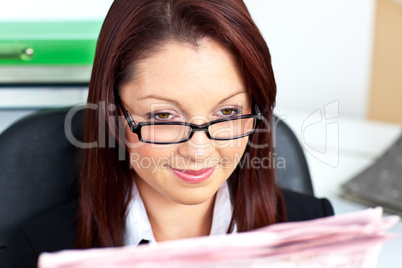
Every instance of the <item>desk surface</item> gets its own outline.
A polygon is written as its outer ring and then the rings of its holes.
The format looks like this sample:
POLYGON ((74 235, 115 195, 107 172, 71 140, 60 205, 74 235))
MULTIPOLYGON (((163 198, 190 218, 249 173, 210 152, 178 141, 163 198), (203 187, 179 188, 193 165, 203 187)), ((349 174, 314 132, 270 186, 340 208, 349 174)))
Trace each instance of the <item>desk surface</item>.
MULTIPOLYGON (((344 199, 339 196, 340 185, 348 180, 374 162, 402 133, 402 129, 400 125, 391 124, 351 118, 338 117, 330 121, 339 128, 326 128, 326 119, 313 125, 308 125, 304 124, 311 114, 311 112, 304 112, 288 110, 276 110, 275 113, 280 116, 292 129, 300 141, 305 140, 302 144, 305 148, 313 148, 322 153, 321 155, 329 155, 338 159, 338 163, 332 166, 326 163, 325 160, 306 152, 307 161, 310 169, 316 196, 321 197, 326 197, 332 202, 336 214, 340 214, 364 209, 368 207, 344 199), (327 136, 327 131, 338 132, 338 135, 327 136)), ((386 242, 380 256, 378 267, 383 268, 401 267, 402 261, 402 223, 399 223, 390 230, 392 232, 401 234, 398 238, 386 242)), ((33 112, 31 109, 26 111, 0 111, 0 133, 15 121, 24 116, 33 112)))

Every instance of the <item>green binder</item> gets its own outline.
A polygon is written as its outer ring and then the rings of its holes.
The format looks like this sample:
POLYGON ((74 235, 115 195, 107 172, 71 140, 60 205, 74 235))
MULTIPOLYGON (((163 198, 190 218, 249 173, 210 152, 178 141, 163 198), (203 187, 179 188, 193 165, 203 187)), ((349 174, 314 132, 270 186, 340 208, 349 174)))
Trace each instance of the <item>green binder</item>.
POLYGON ((10 22, 2 21, 0 24, 0 83, 27 83, 32 82, 36 83, 59 82, 71 83, 80 82, 88 82, 94 57, 97 38, 103 21, 73 21, 25 22, 10 22))

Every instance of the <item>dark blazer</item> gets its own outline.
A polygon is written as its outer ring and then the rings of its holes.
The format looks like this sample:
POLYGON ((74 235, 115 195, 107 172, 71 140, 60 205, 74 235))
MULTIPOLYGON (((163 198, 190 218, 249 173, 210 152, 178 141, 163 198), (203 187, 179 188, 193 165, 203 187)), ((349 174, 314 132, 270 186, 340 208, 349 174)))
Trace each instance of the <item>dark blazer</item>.
MULTIPOLYGON (((76 231, 76 221, 75 217, 78 206, 78 202, 74 201, 55 210, 31 221, 19 228, 14 234, 11 239, 7 250, 8 260, 8 267, 22 267, 27 268, 32 267, 36 267, 37 260, 40 253, 45 252, 52 252, 61 250, 74 248, 74 243, 76 231)), ((319 199, 309 196, 285 190, 282 191, 285 199, 288 221, 299 221, 308 220, 333 215, 333 208, 327 199, 319 199)))

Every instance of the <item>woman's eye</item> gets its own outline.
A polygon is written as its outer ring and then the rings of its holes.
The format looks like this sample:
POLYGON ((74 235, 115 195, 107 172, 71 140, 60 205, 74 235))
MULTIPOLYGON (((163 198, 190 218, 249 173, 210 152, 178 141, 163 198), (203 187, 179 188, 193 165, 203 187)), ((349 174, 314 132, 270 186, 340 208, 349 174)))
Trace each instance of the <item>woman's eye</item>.
POLYGON ((161 112, 159 113, 154 113, 152 117, 149 119, 153 120, 151 119, 158 121, 162 121, 173 120, 177 118, 177 116, 173 114, 166 112, 161 112))
POLYGON ((148 113, 143 117, 148 121, 170 121, 174 120, 176 121, 180 119, 181 118, 178 114, 171 112, 163 112, 165 111, 155 112, 156 111, 148 113))
POLYGON ((220 110, 220 114, 224 116, 234 116, 238 114, 238 110, 236 109, 229 108, 225 108, 220 110))
POLYGON ((168 119, 170 115, 169 113, 159 113, 155 115, 156 118, 161 119, 168 119))

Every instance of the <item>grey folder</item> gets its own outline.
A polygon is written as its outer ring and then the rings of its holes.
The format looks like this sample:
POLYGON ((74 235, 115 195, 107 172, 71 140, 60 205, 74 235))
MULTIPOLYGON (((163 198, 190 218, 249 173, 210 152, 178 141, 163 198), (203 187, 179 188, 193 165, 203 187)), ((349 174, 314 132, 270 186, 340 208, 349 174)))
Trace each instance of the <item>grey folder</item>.
POLYGON ((402 134, 393 145, 372 165, 346 183, 342 185, 342 194, 347 198, 373 206, 383 206, 385 211, 402 215, 402 134))

